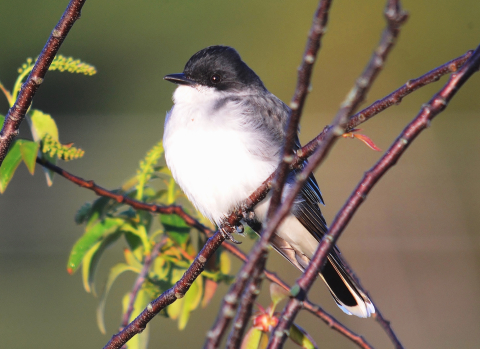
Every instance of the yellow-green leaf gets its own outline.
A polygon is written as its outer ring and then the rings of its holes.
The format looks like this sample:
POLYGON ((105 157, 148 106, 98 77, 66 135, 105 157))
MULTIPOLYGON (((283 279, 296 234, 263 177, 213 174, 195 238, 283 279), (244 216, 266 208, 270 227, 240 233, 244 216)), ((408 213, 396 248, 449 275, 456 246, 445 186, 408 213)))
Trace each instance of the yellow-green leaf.
POLYGON ((20 144, 20 150, 22 158, 28 169, 31 174, 33 175, 34 173, 36 161, 37 156, 40 145, 39 143, 26 140, 17 140, 20 144))
POLYGON ((179 245, 180 245, 186 242, 190 236, 189 232, 191 228, 189 227, 181 217, 175 214, 161 214, 160 217, 160 221, 164 227, 169 237, 173 240, 179 245))
POLYGON ((182 330, 186 327, 190 316, 190 313, 198 307, 202 298, 203 290, 203 285, 202 278, 200 277, 196 279, 187 292, 184 297, 183 307, 180 316, 178 324, 179 329, 182 330))
POLYGON ((120 275, 126 271, 135 271, 133 268, 124 263, 120 263, 111 268, 104 291, 101 296, 97 310, 97 324, 100 330, 104 334, 106 333, 104 319, 104 315, 106 299, 113 283, 120 275))
POLYGON ((106 237, 110 234, 114 233, 124 221, 122 219, 114 218, 108 218, 108 217, 87 228, 84 234, 75 244, 71 251, 67 266, 67 270, 71 275, 77 270, 80 265, 82 260, 85 255, 102 237, 106 237))
MULTIPOLYGON (((149 296, 148 292, 141 288, 138 292, 134 302, 133 309, 129 319, 129 322, 133 321, 146 307, 151 300, 149 296)), ((147 325, 145 329, 140 333, 136 335, 128 341, 126 345, 128 349, 146 349, 148 344, 149 333, 150 325, 147 325)), ((127 293, 124 297, 122 302, 123 304, 123 315, 127 310, 129 305, 130 299, 130 293, 127 293)))
POLYGON ((225 251, 222 250, 220 254, 220 269, 221 273, 226 275, 227 274, 230 272, 231 268, 231 262, 230 258, 225 251))
POLYGON ((30 126, 33 137, 35 141, 41 141, 46 134, 48 134, 55 140, 59 141, 58 129, 56 124, 54 120, 51 116, 40 111, 41 110, 32 109, 29 113, 29 118, 26 119, 30 121, 30 126))
POLYGON ((129 265, 139 270, 140 271, 143 267, 142 263, 138 260, 132 252, 132 251, 127 248, 125 249, 124 250, 124 256, 127 263, 129 265))
POLYGON ((253 327, 247 332, 242 342, 241 349, 263 349, 267 347, 268 343, 268 334, 260 330, 253 327))
MULTIPOLYGON (((167 312, 168 316, 174 320, 178 319, 180 315, 182 310, 185 297, 178 299, 167 307, 167 312)), ((174 282, 178 281, 182 276, 186 270, 184 269, 173 269, 172 271, 172 275, 171 277, 174 282)))
POLYGON ((14 141, 7 154, 0 168, 0 193, 4 193, 9 183, 13 177, 13 175, 18 167, 22 159, 19 140, 14 141))
POLYGON ((94 278, 97 266, 102 255, 105 250, 121 236, 121 233, 117 232, 108 236, 104 239, 96 243, 84 256, 82 260, 82 279, 85 290, 89 293, 92 292, 96 297, 96 292, 94 282, 94 278))
POLYGON ((300 346, 305 349, 316 349, 318 348, 316 344, 313 340, 304 329, 299 326, 295 324, 294 324, 290 327, 289 336, 289 337, 292 341, 300 346))

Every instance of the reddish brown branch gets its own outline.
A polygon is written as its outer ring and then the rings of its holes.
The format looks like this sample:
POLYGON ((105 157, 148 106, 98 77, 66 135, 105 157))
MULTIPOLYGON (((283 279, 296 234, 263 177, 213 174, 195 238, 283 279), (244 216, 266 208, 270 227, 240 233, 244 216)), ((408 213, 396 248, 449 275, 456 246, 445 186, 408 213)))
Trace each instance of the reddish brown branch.
POLYGON ((143 265, 142 269, 139 274, 130 293, 128 306, 123 318, 121 326, 120 331, 128 325, 130 317, 133 311, 134 307, 135 300, 137 296, 138 292, 145 281, 148 275, 149 270, 151 265, 158 255, 160 250, 165 243, 167 239, 163 238, 160 242, 156 243, 152 250, 150 254, 146 256, 143 265))
POLYGON ((408 17, 408 15, 401 7, 400 1, 396 0, 388 0, 385 9, 384 13, 387 23, 387 25, 383 32, 379 43, 377 47, 374 51, 366 67, 361 75, 356 81, 354 86, 347 96, 345 100, 342 104, 341 109, 345 109, 343 112, 349 115, 357 109, 359 105, 363 102, 374 81, 383 67, 389 53, 395 44, 399 34, 401 25, 404 24, 408 17))
POLYGON ((202 224, 197 220, 185 212, 181 206, 173 205, 166 206, 142 202, 131 198, 125 195, 108 190, 98 185, 92 180, 86 180, 74 175, 63 169, 41 158, 37 158, 35 162, 51 170, 81 187, 91 190, 99 196, 111 198, 119 203, 123 203, 136 209, 148 211, 153 213, 170 214, 175 214, 179 216, 190 226, 211 235, 214 232, 202 224))
MULTIPOLYGON (((361 336, 356 334, 336 320, 334 317, 329 314, 319 306, 306 299, 304 302, 304 308, 322 320, 332 329, 342 334, 360 347, 365 349, 372 348, 368 342, 361 336)), ((291 287, 288 285, 274 273, 267 270, 264 270, 265 275, 268 280, 277 284, 289 292, 291 287)), ((223 247, 238 258, 245 262, 247 261, 246 255, 231 243, 224 242, 223 247)))
POLYGON ((260 292, 261 284, 265 275, 262 274, 253 276, 250 280, 241 299, 240 305, 232 325, 231 331, 228 338, 226 348, 229 349, 236 349, 240 347, 244 333, 247 327, 248 322, 252 314, 253 307, 256 299, 260 292))
POLYGON ((26 113, 32 102, 34 96, 37 90, 42 83, 50 65, 71 28, 75 22, 80 16, 81 10, 86 0, 71 0, 58 23, 53 30, 47 42, 39 56, 31 72, 22 87, 15 103, 9 110, 5 118, 2 130, 0 132, 0 166, 1 166, 10 145, 18 134, 19 127, 24 118, 26 113))
POLYGON ((175 285, 150 303, 145 310, 140 313, 136 319, 129 324, 120 332, 113 336, 104 348, 105 349, 121 348, 127 341, 135 335, 142 332, 150 321, 164 308, 178 299, 183 297, 191 285, 204 269, 206 261, 212 256, 225 239, 225 236, 220 232, 216 232, 207 242, 194 260, 189 268, 175 285))
POLYGON ((331 0, 320 0, 318 6, 314 15, 312 25, 307 40, 306 46, 301 65, 298 70, 297 86, 294 95, 290 104, 291 111, 287 126, 285 143, 283 147, 282 157, 282 161, 276 171, 275 179, 272 184, 272 196, 267 215, 269 219, 279 206, 283 188, 290 170, 291 159, 294 154, 294 148, 298 132, 298 126, 309 89, 313 67, 316 60, 328 19, 329 8, 331 4, 331 0))
MULTIPOLYGON (((252 275, 246 275, 238 274, 236 278, 246 278, 253 289, 252 292, 247 291, 248 287, 245 290, 244 294, 239 299, 237 296, 236 284, 233 284, 229 291, 225 296, 221 308, 221 312, 217 318, 215 323, 210 331, 208 332, 206 341, 204 345, 204 349, 213 349, 218 348, 223 337, 231 321, 235 315, 237 306, 240 301, 245 306, 237 314, 236 320, 241 324, 245 325, 250 315, 256 296, 253 291, 259 287, 261 280, 262 271, 267 257, 267 253, 264 253, 258 262, 262 265, 255 269, 252 275)), ((226 344, 228 348, 232 348, 232 341, 240 341, 244 328, 239 328, 235 331, 236 322, 233 326, 232 333, 229 339, 230 343, 226 344)))
POLYGON ((358 208, 365 199, 370 191, 378 181, 393 166, 404 153, 413 140, 428 126, 433 118, 446 108, 447 104, 451 100, 458 90, 480 67, 480 45, 458 73, 454 73, 444 87, 426 104, 422 108, 420 112, 414 119, 402 132, 389 149, 373 168, 366 172, 363 179, 357 186, 345 204, 336 216, 327 235, 323 238, 311 262, 292 290, 295 289, 295 297, 290 300, 284 310, 274 334, 270 340, 269 349, 278 348, 282 346, 286 338, 284 331, 290 327, 302 305, 302 300, 308 292, 319 271, 324 263, 330 250, 335 244, 338 238, 358 208))
MULTIPOLYGON (((149 204, 131 199, 131 198, 109 191, 97 185, 92 181, 87 181, 57 166, 38 158, 37 162, 41 165, 53 171, 76 184, 82 187, 92 190, 98 195, 108 197, 131 206, 136 209, 144 210, 164 214, 176 214, 181 216, 188 225, 197 229, 205 234, 209 237, 213 236, 214 231, 200 224, 197 220, 186 213, 178 206, 160 206, 153 204, 149 204)), ((352 332, 327 313, 317 305, 307 300, 304 303, 305 308, 313 314, 325 322, 328 326, 344 335, 362 348, 371 348, 367 342, 360 336, 352 332)), ((225 241, 221 244, 226 250, 239 259, 244 262, 248 259, 245 254, 230 242, 225 241)), ((269 281, 276 283, 287 291, 291 288, 274 273, 264 270, 265 275, 269 281)))

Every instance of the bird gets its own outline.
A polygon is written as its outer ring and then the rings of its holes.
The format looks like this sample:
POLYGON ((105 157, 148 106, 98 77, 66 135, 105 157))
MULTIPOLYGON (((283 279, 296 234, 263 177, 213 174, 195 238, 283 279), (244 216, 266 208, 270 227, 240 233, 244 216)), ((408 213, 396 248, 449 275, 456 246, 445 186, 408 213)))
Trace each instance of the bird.
MULTIPOLYGON (((267 90, 259 76, 243 61, 235 49, 229 46, 218 45, 205 48, 194 54, 187 62, 182 73, 165 75, 164 79, 177 85, 173 95, 173 106, 166 116, 163 139, 166 163, 176 181, 193 205, 208 219, 219 226, 230 212, 235 209, 273 173, 281 162, 282 150, 286 135, 286 126, 291 112, 288 106, 267 90)), ((319 243, 328 230, 320 208, 324 202, 316 179, 312 173, 296 198, 290 213, 276 231, 270 243, 278 252, 301 271, 306 269, 319 243)), ((376 311, 373 303, 347 271, 337 246, 328 255, 327 261, 320 274, 336 303, 344 313, 364 318, 371 316, 376 311)), ((247 222, 259 235, 261 226, 265 223, 271 194, 253 208, 254 218, 247 222)), ((295 179, 295 172, 288 175, 284 194, 292 187, 295 179)), ((300 149, 300 143, 297 135, 295 149, 300 149)))

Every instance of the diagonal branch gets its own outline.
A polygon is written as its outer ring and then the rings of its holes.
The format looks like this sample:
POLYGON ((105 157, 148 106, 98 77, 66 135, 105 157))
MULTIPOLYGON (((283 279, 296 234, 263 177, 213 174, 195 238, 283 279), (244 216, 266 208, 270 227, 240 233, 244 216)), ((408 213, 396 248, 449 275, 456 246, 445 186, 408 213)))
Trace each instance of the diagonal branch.
POLYGON ((290 106, 291 111, 287 126, 285 143, 283 147, 282 156, 282 161, 276 171, 275 179, 272 183, 272 196, 267 215, 270 218, 276 210, 281 200, 283 188, 290 170, 291 159, 294 154, 294 148, 298 132, 298 126, 309 89, 313 67, 321 44, 321 40, 326 30, 326 27, 331 0, 320 0, 318 6, 314 15, 312 25, 307 40, 306 46, 301 65, 298 70, 297 86, 293 97, 290 106))
POLYGON ((134 309, 135 300, 139 291, 141 287, 145 281, 148 275, 149 271, 151 265, 158 255, 161 248, 165 245, 166 237, 164 236, 159 242, 155 244, 150 254, 146 256, 143 265, 143 267, 138 276, 130 293, 128 306, 126 311, 123 317, 120 330, 124 328, 128 325, 130 317, 134 309))
POLYGON ((25 83, 22 86, 21 90, 15 103, 9 110, 6 116, 2 130, 0 132, 0 166, 1 166, 10 145, 19 132, 19 127, 25 116, 32 102, 34 96, 37 90, 42 83, 50 65, 71 28, 75 22, 80 16, 81 10, 86 0, 71 0, 58 23, 53 30, 25 83))
POLYGON ((216 251, 225 239, 225 235, 217 231, 207 242, 192 263, 192 264, 176 284, 150 303, 137 317, 136 319, 129 324, 121 331, 113 336, 109 342, 104 347, 104 349, 118 349, 135 335, 142 332, 150 321, 164 308, 178 299, 183 297, 194 281, 201 273, 204 269, 207 261, 216 251))
MULTIPOLYGON (((97 185, 92 180, 88 181, 76 176, 57 166, 37 158, 38 163, 80 186, 92 190, 98 195, 112 198, 118 202, 124 203, 138 209, 165 214, 177 214, 189 225, 212 237, 213 231, 203 225, 194 218, 190 216, 179 206, 163 206, 141 202, 111 191, 97 185)), ((358 113, 352 118, 349 124, 355 122, 351 127, 359 125, 390 106, 396 104, 405 96, 419 88, 437 80, 445 74, 456 71, 472 55, 471 51, 464 55, 447 63, 417 79, 411 80, 405 85, 388 96, 369 107, 358 113)), ((332 328, 343 334, 363 348, 369 347, 362 337, 355 334, 347 329, 328 314, 322 311, 318 311, 319 307, 307 301, 303 303, 305 308, 319 317, 332 328)), ((305 159, 310 156, 324 137, 329 126, 324 131, 300 150, 298 151, 292 166, 298 165, 305 159)), ((263 199, 268 191, 273 175, 273 173, 260 187, 245 200, 245 207, 252 207, 263 199)), ((230 252, 245 261, 246 257, 232 245, 224 243, 225 248, 230 252)), ((241 216, 241 212, 233 212, 227 219, 233 226, 239 222, 241 216)), ((267 278, 282 285, 281 280, 274 274, 265 271, 267 278)), ((284 282, 282 287, 288 289, 284 282)))
MULTIPOLYGON (((76 184, 82 187, 92 190, 98 195, 108 197, 138 209, 165 214, 176 214, 181 216, 189 226, 197 229, 209 237, 213 236, 214 231, 203 225, 194 218, 185 213, 180 206, 162 206, 141 202, 105 189, 95 184, 94 181, 87 181, 79 177, 74 175, 63 169, 42 159, 37 158, 37 162, 41 165, 53 171, 76 184)), ((367 342, 360 336, 352 332, 317 305, 307 300, 304 303, 304 308, 323 321, 331 328, 342 334, 358 345, 362 348, 371 348, 367 342)), ((222 245, 226 250, 236 257, 244 262, 247 260, 246 255, 232 243, 224 241, 222 245)), ((289 292, 290 287, 274 273, 266 270, 264 272, 268 280, 277 284, 289 292)), ((123 320, 122 327, 126 326, 123 320)))
POLYGON ((357 109, 360 104, 364 101, 368 92, 383 66, 389 53, 395 44, 399 34, 401 25, 405 23, 408 18, 408 14, 402 10, 401 5, 399 0, 388 0, 384 12, 387 23, 386 27, 383 31, 380 41, 377 47, 374 51, 366 67, 361 75, 356 81, 354 86, 348 94, 346 99, 342 103, 341 109, 346 109, 345 111, 349 115, 357 109))
POLYGON ((366 172, 363 179, 357 186, 343 207, 337 214, 330 228, 329 232, 322 240, 311 262, 292 290, 295 290, 295 297, 290 300, 285 307, 277 327, 270 340, 269 349, 278 348, 282 346, 286 338, 284 331, 290 327, 302 305, 302 300, 308 292, 318 272, 326 261, 327 255, 360 205, 377 182, 400 158, 411 143, 430 123, 433 118, 446 108, 447 104, 454 96, 458 90, 480 67, 480 45, 459 72, 452 75, 444 87, 426 104, 422 108, 420 112, 414 119, 402 132, 389 149, 373 168, 366 172))

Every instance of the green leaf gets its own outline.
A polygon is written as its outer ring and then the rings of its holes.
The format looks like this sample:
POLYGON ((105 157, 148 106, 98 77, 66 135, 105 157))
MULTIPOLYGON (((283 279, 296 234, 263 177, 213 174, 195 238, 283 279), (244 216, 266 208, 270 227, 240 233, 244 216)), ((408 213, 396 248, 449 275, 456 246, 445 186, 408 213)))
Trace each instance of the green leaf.
POLYGON ((82 260, 82 279, 84 287, 87 293, 92 292, 96 297, 96 292, 94 282, 94 278, 97 266, 99 262, 104 251, 120 237, 121 233, 117 232, 108 236, 104 239, 96 243, 84 256, 82 260))
POLYGON ((260 330, 253 327, 247 332, 242 342, 241 349, 263 349, 267 347, 268 343, 268 334, 260 330))
POLYGON ((178 327, 182 331, 186 326, 190 316, 190 313, 198 307, 202 298, 203 290, 203 279, 200 277, 198 277, 191 286, 188 291, 185 295, 183 299, 184 299, 182 311, 179 318, 178 327))
POLYGON ((161 141, 147 152, 146 156, 140 163, 140 167, 137 173, 138 184, 137 185, 137 191, 136 200, 143 200, 143 191, 146 184, 152 177, 155 171, 155 167, 163 154, 164 150, 162 141, 161 141))
POLYGON ((74 219, 76 224, 81 224, 87 221, 87 220, 90 216, 92 205, 92 204, 88 202, 86 203, 80 207, 75 215, 75 217, 74 219))
MULTIPOLYGON (((133 321, 146 307, 151 300, 147 291, 142 288, 138 292, 134 303, 133 310, 129 319, 129 322, 133 321)), ((148 345, 149 333, 150 326, 146 326, 146 328, 140 333, 131 338, 126 344, 128 349, 146 349, 148 345)), ((130 293, 127 293, 124 297, 122 302, 123 306, 123 315, 127 311, 130 299, 130 293)))
POLYGON ((126 261, 128 265, 132 266, 134 268, 138 269, 139 271, 143 268, 143 264, 138 260, 132 252, 131 250, 127 249, 125 249, 124 252, 124 256, 126 261))
POLYGON ((230 258, 225 251, 222 250, 220 254, 220 269, 221 273, 226 275, 227 274, 230 272, 231 268, 231 262, 230 258))
POLYGON ((101 296, 97 310, 97 324, 100 330, 104 334, 106 333, 104 319, 104 314, 106 299, 113 283, 118 277, 120 275, 126 271, 135 271, 133 268, 124 263, 120 263, 111 268, 104 291, 101 296))
MULTIPOLYGON (((203 291, 203 285, 202 278, 197 278, 183 298, 178 299, 167 307, 167 315, 174 320, 178 319, 178 329, 183 330, 188 322, 191 311, 197 308, 200 303, 202 297, 203 291)), ((174 269, 172 272, 172 280, 178 281, 183 275, 186 269, 174 269)))
POLYGON ((39 143, 26 140, 17 140, 20 144, 20 150, 22 158, 28 169, 31 174, 33 175, 35 170, 36 160, 38 152, 40 145, 39 143))
POLYGON ((122 225, 121 229, 126 232, 128 232, 136 236, 140 239, 145 250, 145 254, 149 254, 151 250, 151 246, 145 226, 140 224, 137 226, 127 223, 126 223, 122 225))
MULTIPOLYGON (((184 299, 185 297, 178 299, 167 307, 167 312, 168 316, 174 320, 178 319, 181 313, 183 306, 184 299)), ((173 269, 172 271, 172 275, 171 279, 176 281, 180 279, 186 270, 187 269, 173 269)))
POLYGON ((33 108, 29 113, 29 121, 32 134, 35 141, 41 141, 46 134, 49 134, 53 139, 58 141, 59 139, 57 126, 54 120, 51 116, 33 108))
MULTIPOLYGON (((54 139, 58 141, 58 129, 56 124, 54 120, 51 116, 33 108, 27 115, 27 120, 29 123, 33 138, 35 142, 40 142, 47 133, 54 139)), ((46 175, 47 185, 50 186, 53 184, 53 180, 54 172, 46 168, 42 167, 45 174, 46 175)), ((46 154, 42 153, 42 158, 56 165, 57 158, 53 156, 46 154)))
POLYGON ((292 341, 300 346, 305 349, 316 349, 318 348, 316 344, 313 340, 304 329, 299 326, 295 324, 294 324, 290 327, 289 336, 289 337, 292 341))
POLYGON ((160 215, 160 220, 170 238, 180 245, 186 242, 190 236, 189 232, 191 228, 188 226, 180 216, 173 214, 169 215, 164 214, 160 215))
POLYGON ((84 234, 75 244, 71 251, 67 266, 67 270, 71 275, 77 270, 80 265, 82 260, 85 255, 102 237, 106 237, 110 234, 114 233, 124 221, 122 219, 114 218, 108 218, 108 217, 98 222, 92 226, 87 228, 84 234))
POLYGON ((4 193, 15 172, 19 165, 22 160, 22 157, 20 148, 20 144, 18 140, 14 141, 7 154, 0 168, 0 193, 4 193))

